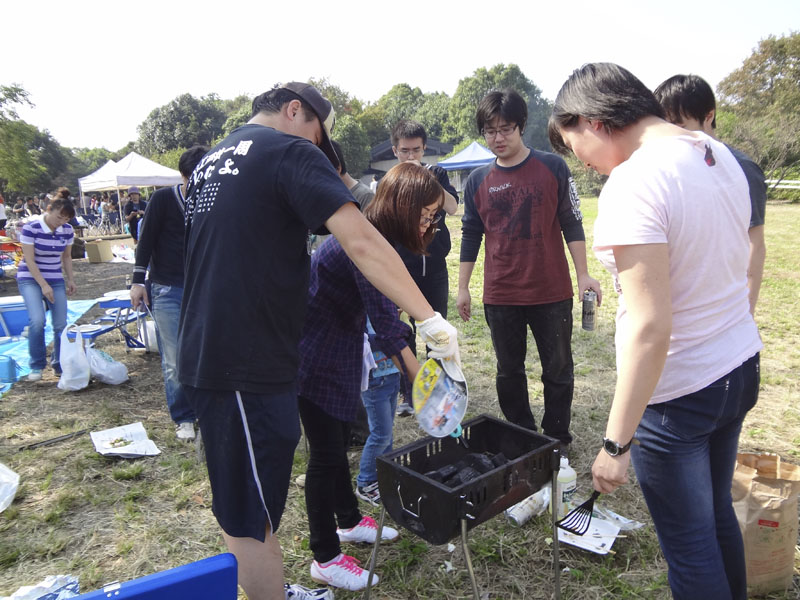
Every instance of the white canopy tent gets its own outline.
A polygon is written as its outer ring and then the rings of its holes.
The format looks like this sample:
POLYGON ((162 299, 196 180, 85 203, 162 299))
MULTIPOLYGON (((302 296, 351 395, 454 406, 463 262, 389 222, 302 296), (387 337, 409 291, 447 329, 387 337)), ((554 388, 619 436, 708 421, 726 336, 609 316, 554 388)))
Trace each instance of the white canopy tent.
POLYGON ((148 159, 134 152, 133 151, 116 163, 109 161, 98 170, 78 180, 82 196, 85 192, 118 190, 125 189, 131 186, 146 186, 150 187, 167 186, 183 183, 179 171, 166 167, 148 159))

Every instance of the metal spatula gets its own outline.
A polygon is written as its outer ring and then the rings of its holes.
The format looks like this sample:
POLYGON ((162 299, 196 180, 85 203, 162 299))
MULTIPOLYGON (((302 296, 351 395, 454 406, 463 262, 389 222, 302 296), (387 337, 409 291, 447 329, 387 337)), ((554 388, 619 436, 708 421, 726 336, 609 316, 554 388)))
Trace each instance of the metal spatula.
POLYGON ((588 531, 592 516, 594 503, 601 493, 595 490, 589 499, 571 511, 563 518, 557 522, 557 526, 566 531, 575 535, 582 536, 588 531))

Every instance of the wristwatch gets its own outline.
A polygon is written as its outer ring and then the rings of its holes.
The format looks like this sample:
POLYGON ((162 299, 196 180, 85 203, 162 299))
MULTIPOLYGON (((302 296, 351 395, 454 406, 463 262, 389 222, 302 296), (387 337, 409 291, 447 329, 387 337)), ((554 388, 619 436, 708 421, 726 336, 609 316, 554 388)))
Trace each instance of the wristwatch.
POLYGON ((623 446, 613 440, 609 438, 603 438, 603 448, 610 456, 615 457, 622 455, 630 449, 633 439, 623 446))

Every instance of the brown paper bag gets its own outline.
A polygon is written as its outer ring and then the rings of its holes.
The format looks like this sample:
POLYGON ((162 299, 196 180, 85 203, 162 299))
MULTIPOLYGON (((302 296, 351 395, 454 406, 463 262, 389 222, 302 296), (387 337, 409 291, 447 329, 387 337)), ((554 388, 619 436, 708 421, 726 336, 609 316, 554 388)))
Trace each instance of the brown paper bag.
POLYGON ((743 536, 746 562, 748 590, 750 594, 763 594, 775 591, 785 591, 792 583, 795 549, 798 533, 798 494, 800 490, 800 467, 782 461, 778 455, 766 453, 760 454, 740 453, 737 457, 736 469, 733 477, 732 492, 734 507, 743 536))

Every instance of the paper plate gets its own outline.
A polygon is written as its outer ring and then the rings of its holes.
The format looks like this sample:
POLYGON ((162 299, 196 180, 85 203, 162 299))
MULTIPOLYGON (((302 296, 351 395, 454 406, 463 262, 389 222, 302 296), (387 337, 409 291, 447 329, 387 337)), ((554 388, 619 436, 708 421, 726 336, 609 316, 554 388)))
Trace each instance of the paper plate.
POLYGON ((97 324, 83 324, 78 326, 78 328, 81 333, 89 333, 94 332, 99 330, 103 327, 97 324))
POLYGON ((421 428, 427 433, 435 437, 445 437, 457 430, 465 414, 468 402, 468 391, 466 382, 460 369, 454 362, 447 373, 438 359, 429 359, 423 364, 412 385, 412 398, 417 420, 421 428), (452 376, 460 377, 459 381, 452 376))

